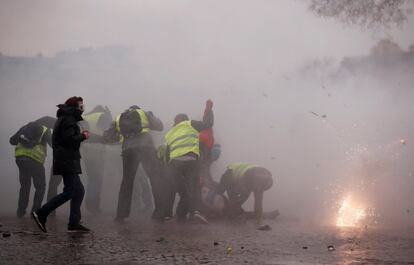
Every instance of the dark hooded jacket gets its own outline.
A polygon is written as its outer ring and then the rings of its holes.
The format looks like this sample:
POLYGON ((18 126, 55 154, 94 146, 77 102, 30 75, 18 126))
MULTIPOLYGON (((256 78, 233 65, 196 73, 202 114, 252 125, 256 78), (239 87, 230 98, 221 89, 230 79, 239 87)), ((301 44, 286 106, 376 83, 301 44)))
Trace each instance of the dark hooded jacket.
POLYGON ((52 140, 53 144, 53 173, 57 175, 78 174, 82 174, 80 162, 81 157, 79 149, 81 142, 85 140, 85 138, 81 133, 81 129, 77 122, 82 121, 81 112, 74 107, 63 104, 58 105, 57 120, 53 132, 52 140))

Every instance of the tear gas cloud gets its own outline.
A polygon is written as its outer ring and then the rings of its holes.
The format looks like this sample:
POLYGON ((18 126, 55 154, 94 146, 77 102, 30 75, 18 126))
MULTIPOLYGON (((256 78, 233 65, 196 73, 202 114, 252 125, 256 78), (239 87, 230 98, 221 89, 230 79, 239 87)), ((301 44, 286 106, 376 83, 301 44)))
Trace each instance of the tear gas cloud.
MULTIPOLYGON (((1 117, 0 146, 1 158, 0 213, 12 212, 16 209, 19 185, 12 145, 8 143, 9 137, 24 124, 45 115, 55 116, 57 104, 74 95, 83 96, 88 110, 98 104, 107 105, 114 116, 134 103, 162 118, 166 130, 171 127, 175 114, 184 112, 194 119, 201 119, 205 100, 211 98, 214 102, 216 141, 222 145, 222 156, 213 166, 213 175, 217 181, 229 162, 251 162, 267 167, 274 174, 275 184, 265 196, 265 209, 278 208, 283 215, 333 225, 341 202, 349 195, 363 203, 375 223, 412 223, 414 208, 414 167, 411 160, 414 154, 413 84, 414 80, 414 36, 410 33, 413 23, 412 18, 400 29, 373 33, 345 27, 333 21, 321 19, 309 13, 303 1, 209 1, 205 2, 175 1, 92 1, 44 2, 43 6, 29 1, 2 1, 0 11, 0 69, 1 117), (381 47, 381 43, 387 47, 397 44, 400 50, 377 52, 371 47, 381 47), (386 37, 393 41, 378 42, 386 37)), ((106 212, 115 212, 122 170, 119 147, 110 147, 106 167, 103 207, 106 212)), ((157 143, 161 143, 164 133, 153 133, 157 143)), ((46 167, 50 167, 51 149, 46 167)))

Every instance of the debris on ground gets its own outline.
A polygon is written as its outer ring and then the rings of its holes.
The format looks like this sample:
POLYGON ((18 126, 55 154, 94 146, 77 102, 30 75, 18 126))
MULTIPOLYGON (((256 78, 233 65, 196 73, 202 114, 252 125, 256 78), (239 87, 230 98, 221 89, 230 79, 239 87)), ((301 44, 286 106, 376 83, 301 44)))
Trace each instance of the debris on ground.
POLYGON ((336 248, 332 245, 330 245, 327 247, 328 251, 334 251, 335 249, 336 248))
POLYGON ((307 246, 303 246, 303 247, 301 248, 305 250, 309 248, 307 246))
POLYGON ((258 230, 263 231, 269 231, 273 229, 268 225, 263 225, 259 227, 258 230))
POLYGON ((218 242, 214 242, 213 245, 216 246, 220 244, 218 242))
POLYGON ((227 254, 232 254, 232 250, 233 250, 231 246, 227 246, 226 250, 227 254))
POLYGON ((244 248, 244 246, 241 246, 242 251, 244 248))
POLYGON ((160 237, 160 238, 155 241, 159 243, 166 241, 165 240, 165 238, 164 237, 160 237))
POLYGON ((2 232, 2 237, 6 238, 4 237, 10 237, 11 235, 11 233, 9 232, 2 232))

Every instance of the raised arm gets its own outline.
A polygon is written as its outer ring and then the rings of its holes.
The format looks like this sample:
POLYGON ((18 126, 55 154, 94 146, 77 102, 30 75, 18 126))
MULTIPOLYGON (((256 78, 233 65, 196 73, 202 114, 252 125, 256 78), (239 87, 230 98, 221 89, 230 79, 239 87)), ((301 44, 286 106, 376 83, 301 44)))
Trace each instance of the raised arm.
POLYGON ((213 103, 210 99, 208 100, 207 100, 202 121, 199 121, 191 120, 191 125, 198 131, 202 131, 206 129, 211 128, 214 124, 214 114, 212 110, 213 104, 213 103))

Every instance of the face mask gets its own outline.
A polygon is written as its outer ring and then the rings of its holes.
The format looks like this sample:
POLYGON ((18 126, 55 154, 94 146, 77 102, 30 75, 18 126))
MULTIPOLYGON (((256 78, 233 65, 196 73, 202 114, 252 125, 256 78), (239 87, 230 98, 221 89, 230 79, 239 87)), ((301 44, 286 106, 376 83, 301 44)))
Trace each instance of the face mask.
POLYGON ((79 111, 84 112, 85 106, 83 103, 84 102, 78 102, 78 110, 81 110, 79 111))

